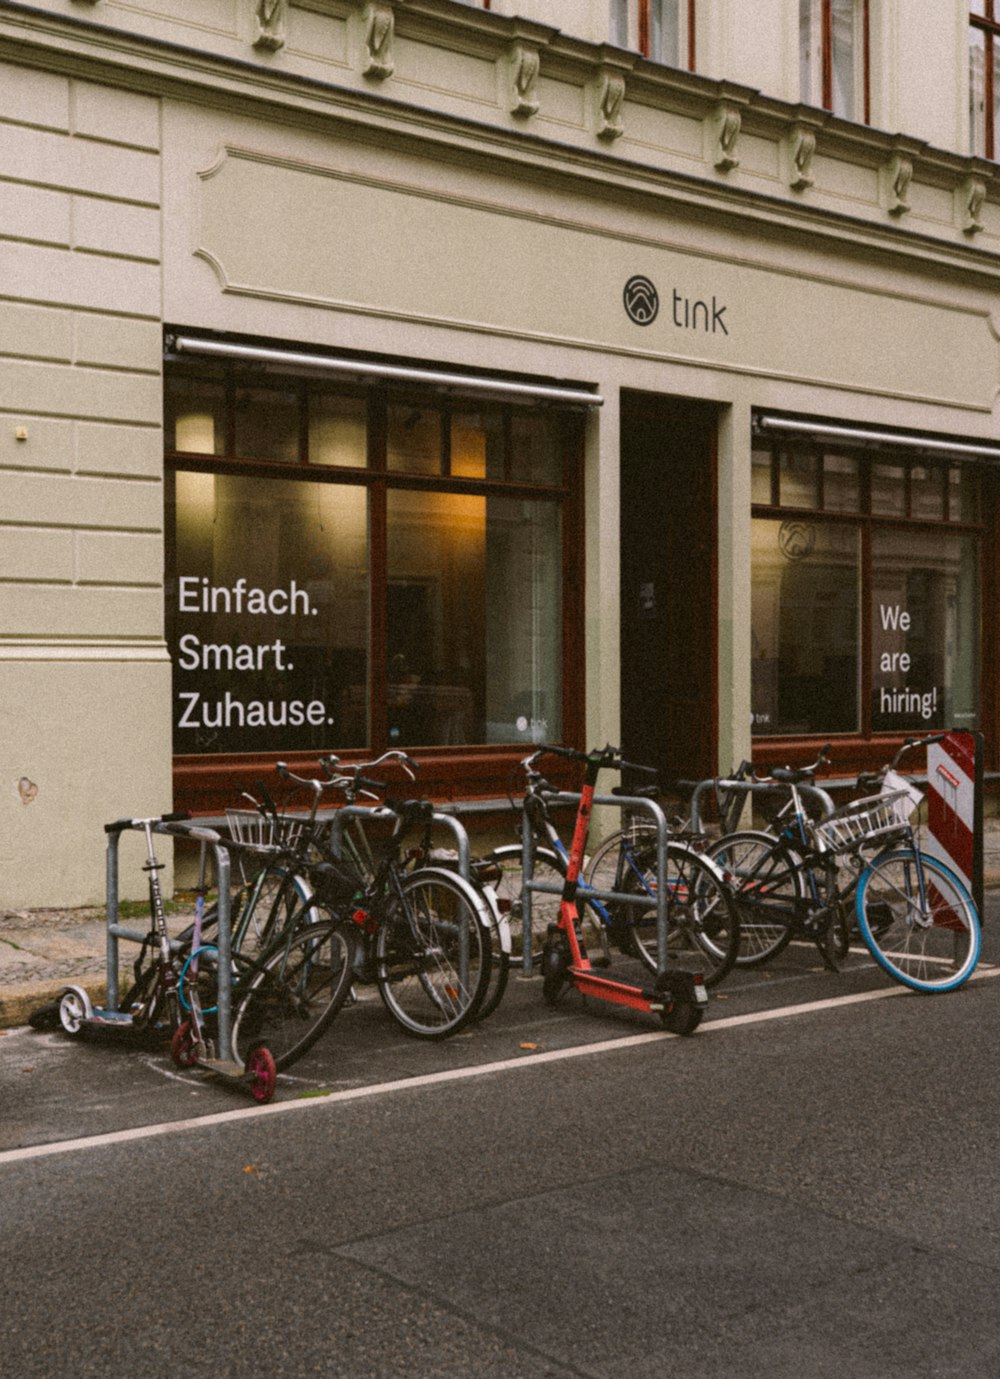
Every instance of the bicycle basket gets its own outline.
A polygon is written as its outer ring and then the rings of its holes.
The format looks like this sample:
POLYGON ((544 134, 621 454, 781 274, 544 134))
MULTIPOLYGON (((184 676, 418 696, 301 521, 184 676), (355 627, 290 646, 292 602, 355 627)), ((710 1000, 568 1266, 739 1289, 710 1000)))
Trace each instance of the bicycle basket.
POLYGON ((225 812, 230 835, 238 842, 258 846, 276 846, 291 848, 295 846, 307 821, 304 817, 293 815, 266 815, 254 810, 227 808, 225 812))
POLYGON ((834 852, 844 852, 870 841, 905 831, 908 827, 907 816, 910 806, 904 804, 908 798, 907 791, 899 790, 857 800, 839 809, 827 819, 812 823, 813 834, 820 848, 834 852))

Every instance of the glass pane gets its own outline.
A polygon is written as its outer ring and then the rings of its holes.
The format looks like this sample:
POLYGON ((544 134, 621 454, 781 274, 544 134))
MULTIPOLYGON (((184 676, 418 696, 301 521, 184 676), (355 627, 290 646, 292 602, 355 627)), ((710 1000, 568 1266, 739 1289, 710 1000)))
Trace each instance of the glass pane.
POLYGON ((816 454, 797 452, 784 452, 779 455, 779 502, 784 507, 802 507, 814 510, 819 508, 819 463, 816 454))
POLYGON ((408 404, 397 404, 389 407, 388 418, 387 463, 389 469, 411 473, 438 474, 442 472, 441 455, 442 417, 439 409, 423 408, 408 404))
POLYGON ((822 23, 821 0, 799 0, 799 43, 800 97, 804 103, 818 105, 822 103, 822 62, 821 47, 822 23))
POLYGON ((561 733, 561 546, 558 508, 551 504, 438 493, 394 491, 388 494, 388 718, 390 743, 401 746, 446 745, 500 741, 539 741, 561 733))
POLYGON ((650 56, 653 60, 674 66, 686 66, 686 55, 682 61, 681 44, 680 0, 651 0, 650 9, 650 56))
POLYGON ((367 464, 367 404, 365 399, 313 391, 309 399, 309 460, 311 464, 365 468, 367 464))
POLYGON ((165 450, 211 455, 224 453, 225 435, 225 400, 224 385, 220 377, 191 377, 171 372, 167 374, 165 392, 165 450))
POLYGON ((974 730, 979 724, 979 538, 938 529, 934 531, 873 532, 872 635, 872 718, 874 731, 927 731, 951 725, 974 730))
POLYGON ((948 516, 951 521, 976 522, 980 521, 980 490, 981 476, 978 469, 971 465, 958 465, 950 467, 948 474, 948 516))
POLYGON ((861 117, 857 98, 859 70, 862 48, 858 31, 860 23, 858 0, 831 0, 831 30, 832 40, 831 63, 831 110, 836 114, 852 120, 861 117))
POLYGON ((451 419, 451 438, 450 469, 453 476, 472 478, 502 480, 504 476, 504 438, 503 415, 499 412, 477 412, 453 415, 451 419))
POLYGON ((754 504, 770 505, 772 501, 771 478, 771 452, 770 448, 755 447, 752 451, 751 492, 751 499, 754 504))
POLYGON ((174 533, 174 569, 167 583, 167 636, 174 664, 174 752, 181 754, 338 749, 365 745, 367 737, 368 541, 366 491, 343 485, 191 473, 177 472, 173 506, 167 508, 168 529, 174 533))
POLYGON ((1000 44, 995 37, 989 40, 992 46, 993 75, 992 90, 990 97, 990 108, 985 117, 992 122, 993 144, 992 156, 995 160, 1000 149, 1000 44))
POLYGON ((906 516, 905 466, 898 464, 878 462, 871 465, 871 510, 874 514, 886 516, 906 516))
POLYGON ((910 497, 912 517, 932 521, 942 521, 944 517, 944 485, 945 471, 941 465, 916 463, 910 466, 910 497))
POLYGON ((859 728, 859 533, 855 527, 756 518, 752 524, 752 723, 755 734, 829 734, 854 731, 859 728))
POLYGON ((293 463, 298 461, 300 446, 300 390, 295 384, 284 387, 241 387, 237 390, 235 409, 235 454, 240 457, 293 463))
POLYGON ((563 483, 561 436, 559 423, 554 413, 531 414, 514 411, 511 418, 511 438, 510 477, 512 481, 558 486, 563 483))
POLYGON ((629 0, 611 0, 610 6, 609 29, 609 36, 610 42, 620 47, 624 48, 629 46, 629 0))
POLYGON ((986 152, 985 131, 986 127, 985 90, 986 86, 985 65, 985 36, 981 30, 971 27, 969 56, 970 66, 969 101, 970 150, 973 154, 984 157, 986 152))
POLYGON ((823 494, 823 506, 826 511, 842 512, 846 511, 857 512, 860 507, 859 466, 857 458, 853 456, 827 453, 823 458, 824 487, 823 494))

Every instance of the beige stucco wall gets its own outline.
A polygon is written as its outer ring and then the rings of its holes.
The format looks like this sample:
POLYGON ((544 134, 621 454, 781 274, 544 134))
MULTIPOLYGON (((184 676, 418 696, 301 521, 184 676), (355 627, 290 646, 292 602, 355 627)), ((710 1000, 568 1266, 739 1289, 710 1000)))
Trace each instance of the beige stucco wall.
MULTIPOLYGON (((67 2, 46 7, 250 63, 247 69, 200 67, 176 52, 95 39, 85 57, 64 33, 38 39, 61 51, 59 72, 14 61, 0 31, 0 274, 0 907, 93 901, 103 890, 101 822, 170 808, 170 672, 162 637, 163 538, 161 333, 162 323, 547 376, 594 385, 606 400, 587 430, 587 733, 592 742, 616 741, 619 727, 618 396, 623 387, 708 400, 719 404, 719 768, 749 752, 749 422, 754 405, 987 438, 997 436, 998 332, 994 316, 1000 205, 989 183, 970 223, 970 182, 986 172, 941 150, 922 153, 877 133, 825 127, 799 108, 663 73, 628 79, 619 132, 601 131, 594 112, 606 51, 524 29, 543 49, 536 116, 512 115, 507 104, 510 27, 470 9, 445 45, 419 2, 398 9, 394 72, 376 82, 360 73, 362 7, 348 2, 290 9, 285 49, 254 50, 251 6, 221 1, 85 7, 67 2), (638 272, 655 282, 662 306, 651 326, 632 324, 621 305, 624 282, 638 272), (722 140, 722 120, 736 111, 735 141, 722 140), (101 80, 88 63, 96 51, 109 63, 101 80)), ((925 126, 939 130, 955 113, 946 100, 925 126)))

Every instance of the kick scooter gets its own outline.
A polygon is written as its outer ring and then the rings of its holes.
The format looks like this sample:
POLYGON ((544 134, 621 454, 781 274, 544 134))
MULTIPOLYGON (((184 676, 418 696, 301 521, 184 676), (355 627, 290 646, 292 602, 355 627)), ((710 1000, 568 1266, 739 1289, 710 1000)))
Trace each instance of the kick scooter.
POLYGON ((603 768, 655 776, 655 771, 623 760, 618 750, 609 746, 587 754, 566 748, 547 746, 542 750, 584 764, 585 772, 561 900, 559 921, 550 924, 542 955, 543 998, 553 1006, 568 986, 590 997, 634 1010, 656 1014, 667 1029, 679 1035, 692 1035, 701 1021, 709 1000, 702 975, 683 970, 661 970, 650 989, 596 975, 579 935, 577 903, 579 884, 598 774, 603 768))
MULTIPOLYGON (((233 1084, 246 1086, 255 1100, 262 1103, 271 1100, 277 1080, 274 1059, 267 1048, 260 1044, 249 1052, 245 1065, 234 1058, 217 1057, 214 1040, 208 1035, 205 1017, 217 1009, 203 1010, 198 992, 197 967, 199 956, 213 953, 219 981, 226 981, 215 946, 201 946, 201 918, 203 914, 206 848, 213 843, 225 859, 220 836, 212 830, 181 826, 190 816, 183 812, 149 818, 119 820, 104 826, 109 838, 108 932, 109 936, 108 970, 109 1004, 95 1007, 84 987, 70 984, 62 991, 58 1007, 61 1027, 70 1037, 80 1038, 89 1030, 171 1034, 171 1054, 178 1066, 202 1068, 233 1084), (161 832, 194 838, 201 843, 200 875, 196 903, 196 916, 190 945, 170 941, 159 874, 164 864, 157 860, 152 833, 161 832), (136 828, 145 834, 147 859, 142 868, 147 872, 152 928, 147 935, 133 933, 117 924, 117 849, 122 831, 136 828), (117 999, 117 938, 130 938, 143 944, 135 966, 135 981, 119 1006, 117 999), (143 965, 148 946, 156 951, 152 962, 143 965), (179 963, 178 950, 188 951, 184 964, 179 963)), ((221 870, 228 876, 228 858, 221 870)))

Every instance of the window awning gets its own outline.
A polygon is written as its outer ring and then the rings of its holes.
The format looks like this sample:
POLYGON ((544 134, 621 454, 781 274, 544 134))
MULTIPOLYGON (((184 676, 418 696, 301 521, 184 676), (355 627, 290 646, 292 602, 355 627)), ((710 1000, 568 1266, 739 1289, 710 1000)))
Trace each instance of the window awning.
POLYGON ((397 384, 422 386, 464 394, 482 395, 512 401, 547 403, 575 407, 602 406, 603 398, 593 390, 556 383, 523 382, 493 375, 453 373, 419 367, 380 363, 363 359, 251 345, 202 337, 179 334, 166 336, 166 356, 195 355, 255 363, 286 371, 315 371, 347 381, 365 382, 380 381, 397 384))
POLYGON ((919 433, 889 431, 838 424, 814 422, 808 419, 762 414, 755 416, 755 429, 762 434, 779 433, 792 434, 808 439, 839 441, 846 444, 881 445, 956 458, 977 458, 1000 461, 1000 444, 983 441, 968 442, 924 435, 919 433))

